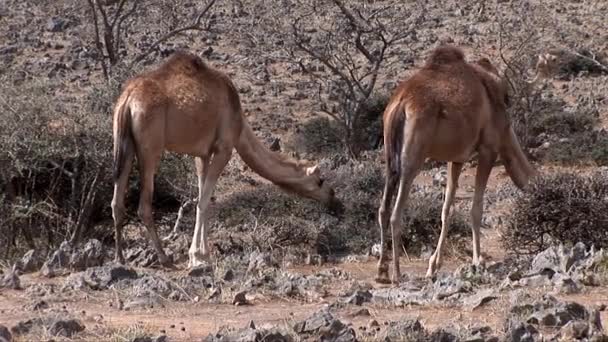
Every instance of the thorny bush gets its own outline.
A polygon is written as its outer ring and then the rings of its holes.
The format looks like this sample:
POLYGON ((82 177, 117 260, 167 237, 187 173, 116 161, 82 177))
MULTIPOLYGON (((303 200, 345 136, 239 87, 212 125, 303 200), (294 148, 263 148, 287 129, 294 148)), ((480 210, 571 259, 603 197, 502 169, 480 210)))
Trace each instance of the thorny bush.
POLYGON ((605 228, 608 224, 608 179, 605 174, 598 173, 588 177, 571 174, 556 174, 539 177, 531 184, 528 191, 517 196, 514 201, 513 214, 506 222, 502 236, 503 244, 507 250, 516 253, 534 254, 539 252, 551 245, 562 243, 567 244, 574 244, 580 242, 600 248, 608 246, 608 232, 605 228))

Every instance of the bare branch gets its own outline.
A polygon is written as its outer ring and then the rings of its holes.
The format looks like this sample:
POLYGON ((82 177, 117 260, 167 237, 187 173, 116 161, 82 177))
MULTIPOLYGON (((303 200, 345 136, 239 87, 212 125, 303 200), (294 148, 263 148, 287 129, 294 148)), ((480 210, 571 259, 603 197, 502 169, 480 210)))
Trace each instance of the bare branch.
POLYGON ((173 30, 164 35, 152 44, 147 50, 136 57, 133 61, 130 66, 132 67, 136 64, 140 62, 144 59, 155 50, 161 44, 174 36, 183 32, 194 30, 205 30, 202 26, 202 19, 212 7, 217 0, 210 0, 205 7, 197 16, 193 23, 190 25, 173 30))

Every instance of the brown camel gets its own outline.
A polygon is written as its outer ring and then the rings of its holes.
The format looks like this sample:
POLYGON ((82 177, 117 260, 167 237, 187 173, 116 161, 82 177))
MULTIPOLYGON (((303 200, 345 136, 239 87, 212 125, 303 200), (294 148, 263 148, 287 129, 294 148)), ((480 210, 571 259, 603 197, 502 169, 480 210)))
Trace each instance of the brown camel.
POLYGON ((489 60, 484 58, 472 63, 465 61, 464 54, 459 48, 443 45, 432 52, 422 68, 398 86, 384 112, 384 136, 386 167, 386 181, 379 213, 379 222, 381 234, 381 250, 376 281, 384 283, 389 282, 385 233, 388 227, 390 206, 398 183, 397 197, 390 219, 393 253, 393 271, 392 280, 395 284, 400 280, 399 257, 401 242, 401 218, 406 205, 412 183, 426 158, 431 158, 448 162, 448 180, 442 212, 442 228, 436 251, 430 258, 427 277, 432 276, 441 265, 441 251, 448 232, 450 211, 463 165, 473 154, 477 154, 478 160, 472 209, 473 264, 478 265, 481 261, 479 231, 482 219, 484 190, 495 161, 499 155, 511 179, 520 188, 524 188, 536 172, 525 156, 510 124, 506 108, 508 104, 507 86, 489 60))
POLYGON ((114 109, 113 127, 114 147, 114 191, 112 206, 116 238, 116 261, 124 263, 122 251, 122 228, 125 217, 124 197, 134 156, 137 156, 141 180, 141 189, 138 214, 146 227, 161 264, 172 264, 163 250, 154 226, 152 211, 152 198, 155 172, 165 149, 176 153, 192 155, 195 159, 199 189, 195 228, 189 254, 189 267, 195 267, 208 257, 209 251, 207 234, 208 228, 205 214, 218 178, 231 157, 234 148, 249 167, 260 175, 287 191, 322 202, 332 209, 340 209, 341 205, 334 195, 334 191, 320 176, 318 166, 307 167, 300 162, 291 161, 267 149, 256 137, 243 114, 238 93, 230 79, 223 73, 207 65, 197 56, 184 52, 177 52, 157 68, 137 76, 126 83, 114 109))

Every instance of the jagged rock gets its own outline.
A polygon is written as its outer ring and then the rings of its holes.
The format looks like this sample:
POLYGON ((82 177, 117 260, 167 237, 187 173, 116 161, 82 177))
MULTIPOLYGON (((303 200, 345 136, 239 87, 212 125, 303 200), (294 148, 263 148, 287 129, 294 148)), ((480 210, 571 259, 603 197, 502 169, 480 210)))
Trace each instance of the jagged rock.
POLYGON ((473 310, 497 298, 494 289, 488 288, 489 289, 484 289, 477 292, 472 295, 467 297, 463 299, 464 306, 472 310, 473 310))
POLYGON ((147 247, 148 248, 140 247, 135 247, 125 251, 125 259, 130 263, 139 267, 150 267, 158 263, 158 256, 156 252, 153 248, 147 247))
POLYGON ((12 342, 12 335, 8 328, 5 326, 0 324, 0 342, 12 342))
POLYGON ((51 325, 50 330, 51 335, 56 336, 62 336, 70 338, 77 333, 85 330, 85 326, 78 320, 72 319, 67 320, 60 320, 56 321, 51 325))
POLYGON ((591 330, 588 322, 579 320, 574 321, 570 321, 560 329, 560 334, 563 339, 567 341, 578 340, 582 339, 587 338, 591 335, 591 330))
POLYGON ((432 182, 433 186, 442 186, 442 187, 446 186, 447 182, 447 170, 444 169, 439 171, 433 176, 433 178, 432 182))
POLYGON ((69 277, 66 283, 66 286, 70 286, 74 288, 79 288, 88 287, 94 290, 104 290, 109 288, 113 284, 121 280, 128 279, 137 279, 138 275, 136 271, 128 267, 120 265, 109 265, 107 266, 101 266, 88 268, 86 271, 74 274, 69 277))
POLYGON ((372 294, 372 302, 381 304, 398 305, 396 306, 407 305, 422 305, 430 301, 428 290, 427 288, 422 288, 410 283, 404 283, 398 288, 381 288, 370 291, 372 294))
POLYGON ((137 297, 124 304, 124 310, 148 309, 152 309, 158 306, 162 306, 162 305, 157 297, 137 297))
POLYGON ((21 335, 26 334, 35 326, 39 326, 44 325, 45 321, 41 318, 32 318, 34 319, 23 320, 25 321, 20 321, 15 325, 11 327, 11 333, 14 335, 21 335))
POLYGON ((188 276, 193 277, 198 277, 212 275, 213 273, 213 267, 210 265, 200 265, 193 268, 188 272, 188 276))
POLYGON ((94 239, 90 239, 85 245, 83 249, 76 248, 72 248, 72 252, 70 257, 69 266, 74 269, 79 270, 83 270, 89 267, 98 266, 103 265, 104 259, 104 253, 103 246, 99 240, 94 239))
POLYGON ((168 298, 173 295, 174 298, 169 299, 173 299, 182 300, 181 295, 176 295, 172 293, 178 289, 169 281, 157 276, 153 275, 145 275, 135 280, 130 286, 131 286, 136 297, 150 297, 159 296, 168 298))
POLYGON ((225 271, 223 276, 222 277, 223 280, 226 281, 232 281, 234 278, 234 274, 233 270, 229 269, 225 271))
POLYGON ((18 273, 17 265, 14 265, 10 271, 6 274, 4 276, 0 282, 0 288, 4 287, 16 290, 22 290, 21 283, 18 273))
POLYGON ((550 279, 553 275, 553 273, 562 272, 560 273, 568 274, 573 266, 580 264, 584 260, 590 257, 593 253, 593 251, 587 252, 586 246, 582 243, 577 243, 575 246, 569 249, 562 245, 556 246, 552 246, 543 251, 535 256, 530 267, 530 272, 533 274, 539 274, 543 273, 549 275, 550 279))
POLYGON ((46 27, 47 31, 54 32, 60 32, 64 30, 67 28, 69 23, 65 19, 57 17, 53 17, 49 19, 48 19, 46 27))
POLYGON ((269 253, 256 252, 252 252, 249 258, 249 262, 247 272, 248 274, 252 273, 259 272, 265 268, 275 267, 276 266, 273 262, 271 257, 269 253))
POLYGON ((556 273, 551 280, 554 284, 554 288, 557 293, 566 294, 570 294, 579 293, 581 290, 573 279, 560 273, 556 273))
POLYGON ((406 320, 402 321, 395 321, 389 322, 385 330, 377 336, 377 340, 382 341, 392 342, 401 341, 410 341, 418 340, 420 336, 424 336, 425 330, 421 323, 417 320, 406 320))
POLYGON ((63 241, 60 246, 43 265, 41 269, 41 274, 46 277, 53 277, 67 273, 66 267, 69 265, 70 257, 70 253, 71 247, 69 241, 63 241))
POLYGON ((533 325, 524 323, 520 321, 510 321, 507 328, 505 333, 507 341, 518 342, 534 342, 539 341, 539 332, 533 325))
POLYGON ((280 142, 280 138, 278 137, 274 137, 272 140, 272 142, 269 147, 271 151, 280 151, 281 149, 280 142))
POLYGON ((240 305, 245 305, 249 304, 248 300, 246 298, 246 291, 243 291, 236 293, 231 304, 239 306, 240 305))
POLYGON ((17 262, 17 266, 21 272, 26 273, 34 272, 38 270, 42 265, 42 259, 40 253, 36 249, 32 249, 25 253, 21 259, 17 262))
POLYGON ((38 311, 50 308, 47 302, 43 300, 39 300, 32 305, 32 310, 34 311, 38 311))
POLYGON ((154 341, 151 337, 147 336, 139 336, 134 338, 129 342, 154 342, 154 341))
POLYGON ((239 330, 235 330, 228 328, 224 328, 215 334, 209 335, 201 341, 206 342, 281 342, 291 342, 295 340, 288 334, 277 328, 269 329, 258 329, 248 327, 239 330))
POLYGON ((315 340, 330 341, 352 342, 356 341, 356 336, 354 330, 335 318, 333 316, 328 310, 324 309, 315 313, 307 319, 294 325, 294 331, 305 338, 314 336, 315 340))
POLYGON ((433 285, 433 293, 432 298, 435 300, 441 300, 462 293, 471 292, 472 286, 470 282, 456 277, 452 275, 447 275, 442 278, 435 281, 433 285))
POLYGON ((372 294, 369 291, 365 290, 356 290, 347 300, 346 298, 346 303, 357 305, 361 305, 366 302, 370 302, 372 298, 372 294))

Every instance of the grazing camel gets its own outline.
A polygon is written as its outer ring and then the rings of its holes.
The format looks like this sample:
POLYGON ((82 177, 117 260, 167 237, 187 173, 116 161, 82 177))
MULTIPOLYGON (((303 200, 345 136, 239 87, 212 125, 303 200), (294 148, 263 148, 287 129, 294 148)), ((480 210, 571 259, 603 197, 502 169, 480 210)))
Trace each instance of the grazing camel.
POLYGON ((489 60, 484 58, 472 63, 466 62, 462 50, 452 46, 442 46, 432 52, 421 69, 398 86, 386 108, 383 116, 386 171, 385 187, 379 213, 379 222, 381 234, 381 250, 376 281, 382 283, 389 283, 385 233, 388 227, 390 206, 398 184, 397 198, 390 219, 393 253, 393 270, 392 281, 397 284, 400 278, 399 255, 401 244, 401 218, 406 205, 412 183, 426 158, 431 158, 448 162, 448 179, 442 211, 442 227, 436 250, 429 260, 427 277, 432 276, 441 265, 441 251, 448 232, 450 210, 463 164, 476 152, 478 160, 472 209, 473 264, 478 265, 481 261, 479 231, 482 219, 483 197, 487 182, 497 156, 501 158, 510 177, 517 187, 524 188, 536 172, 524 155, 510 123, 506 108, 508 104, 507 86, 489 60))
POLYGON ((164 150, 194 156, 199 188, 195 227, 191 246, 189 250, 189 268, 202 263, 209 255, 206 211, 219 176, 231 157, 234 148, 249 167, 260 175, 287 191, 322 202, 334 210, 343 208, 331 187, 321 178, 318 166, 306 167, 302 163, 289 160, 267 149, 256 137, 243 114, 238 93, 230 79, 223 73, 205 64, 198 56, 185 52, 179 52, 174 54, 159 67, 130 79, 125 85, 115 107, 113 117, 114 161, 114 189, 112 208, 115 227, 116 261, 124 263, 122 248, 122 229, 125 217, 124 197, 134 156, 137 156, 141 180, 141 189, 138 214, 146 227, 161 264, 170 266, 171 262, 164 252, 154 226, 152 211, 152 198, 154 182, 154 175, 164 150))

